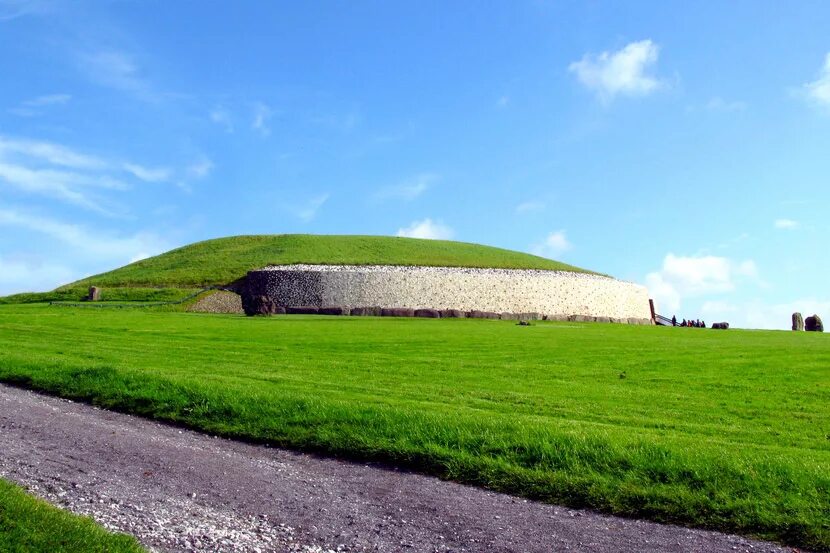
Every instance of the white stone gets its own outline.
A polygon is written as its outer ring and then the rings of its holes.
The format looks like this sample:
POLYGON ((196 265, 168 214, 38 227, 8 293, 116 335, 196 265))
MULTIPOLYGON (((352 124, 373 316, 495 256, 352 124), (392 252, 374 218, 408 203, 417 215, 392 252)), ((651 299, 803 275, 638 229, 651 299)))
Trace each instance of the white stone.
POLYGON ((293 306, 308 305, 349 308, 375 306, 383 307, 475 310, 499 313, 536 313, 560 317, 576 315, 620 319, 651 319, 646 287, 597 274, 562 271, 435 267, 384 266, 286 265, 269 267, 249 273, 249 281, 257 294, 268 295, 281 305, 293 306))

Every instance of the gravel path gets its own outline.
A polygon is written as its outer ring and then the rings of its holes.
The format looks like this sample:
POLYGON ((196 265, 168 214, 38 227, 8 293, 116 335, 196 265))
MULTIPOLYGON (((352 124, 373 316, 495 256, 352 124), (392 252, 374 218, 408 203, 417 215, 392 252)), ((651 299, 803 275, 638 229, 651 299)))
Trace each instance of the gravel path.
POLYGON ((234 442, 0 385, 0 477, 18 482, 37 495, 74 512, 90 515, 109 528, 136 535, 143 544, 156 551, 254 551, 511 552, 790 552, 794 549, 722 534, 610 517, 532 502, 419 475, 234 442))

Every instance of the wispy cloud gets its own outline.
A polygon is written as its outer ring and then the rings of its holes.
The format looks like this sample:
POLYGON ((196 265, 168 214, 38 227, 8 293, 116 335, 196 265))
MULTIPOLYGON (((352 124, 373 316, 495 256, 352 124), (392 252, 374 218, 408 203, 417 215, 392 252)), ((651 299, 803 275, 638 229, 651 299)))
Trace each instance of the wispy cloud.
POLYGON ((433 221, 430 217, 422 220, 413 222, 410 226, 398 229, 396 235, 400 237, 420 238, 424 239, 449 240, 453 238, 455 233, 453 229, 439 221, 433 221))
POLYGON ((521 203, 517 205, 515 209, 516 213, 521 214, 525 214, 543 211, 546 207, 546 204, 544 202, 537 200, 529 200, 521 203))
POLYGON ((33 169, 23 166, 0 161, 0 182, 24 192, 36 194, 58 200, 106 215, 112 215, 113 211, 89 188, 123 189, 127 187, 119 181, 104 175, 90 175, 76 172, 50 169, 33 169))
POLYGON ((10 154, 17 154, 36 159, 55 165, 76 169, 102 169, 108 164, 98 157, 79 153, 70 148, 61 145, 48 142, 23 139, 13 139, 0 136, 0 159, 10 154))
POLYGON ((164 182, 169 180, 172 172, 170 168, 164 167, 151 168, 142 166, 134 163, 124 163, 123 166, 124 170, 141 180, 147 182, 164 182))
POLYGON ((231 133, 234 131, 233 119, 229 111, 221 107, 214 107, 209 114, 210 120, 214 123, 224 127, 226 132, 231 133))
POLYGON ((437 183, 440 179, 439 175, 432 173, 422 173, 393 186, 382 188, 375 196, 378 200, 393 199, 399 199, 407 201, 411 201, 420 196, 437 183))
POLYGON ((71 100, 72 96, 68 94, 52 94, 48 95, 42 95, 22 102, 22 105, 29 107, 40 107, 52 105, 59 105, 68 103, 71 100))
POLYGON ((648 73, 649 69, 656 65, 659 55, 659 47, 650 40, 643 40, 638 42, 632 42, 616 52, 605 51, 598 54, 585 54, 581 60, 570 64, 569 69, 585 87, 592 91, 604 102, 611 102, 617 95, 634 96, 646 96, 665 85, 660 79, 648 73))
POLYGON ((502 95, 504 96, 499 97, 497 101, 496 102, 496 106, 500 108, 506 108, 510 103, 510 97, 506 95, 502 95))
POLYGON ((24 117, 31 117, 40 115, 44 113, 44 109, 53 106, 67 104, 73 97, 68 94, 51 94, 39 96, 22 101, 18 106, 7 110, 12 114, 24 117))
POLYGON ((269 121, 274 114, 274 112, 271 107, 263 103, 259 102, 254 105, 253 121, 251 125, 252 129, 258 132, 263 136, 268 136, 271 132, 269 121))
POLYGON ((29 15, 38 15, 50 12, 52 2, 45 0, 0 0, 0 22, 11 21, 15 19, 29 15))
POLYGON ((309 222, 315 218, 319 210, 326 202, 331 195, 327 193, 323 193, 312 198, 302 205, 294 208, 293 210, 296 216, 305 222, 309 222))
POLYGON ((708 111, 721 112, 739 112, 747 110, 747 103, 740 101, 728 101, 716 96, 710 99, 705 106, 708 111))
POLYGON ((830 107, 830 52, 825 56, 824 64, 816 80, 803 85, 803 89, 809 99, 825 107, 830 107))
POLYGON ((347 133, 352 131, 362 122, 362 116, 359 110, 352 109, 342 114, 334 114, 318 115, 311 118, 311 123, 341 132, 347 133))
POLYGON ((795 229, 799 226, 798 222, 790 219, 782 218, 774 221, 774 226, 776 229, 791 230, 795 229))
POLYGON ((565 229, 549 233, 547 237, 541 242, 535 245, 531 249, 532 253, 539 256, 551 258, 555 258, 574 248, 567 238, 565 229))
POLYGON ((141 232, 126 236, 113 235, 104 231, 90 229, 86 227, 20 211, 15 209, 0 207, 0 225, 20 228, 50 237, 71 248, 75 253, 89 257, 102 258, 109 261, 126 263, 139 253, 157 254, 168 249, 169 245, 162 239, 153 233, 141 232))
POLYGON ((101 191, 122 191, 131 188, 130 182, 140 181, 153 183, 172 182, 177 173, 185 181, 204 177, 210 170, 212 163, 204 157, 197 160, 194 165, 185 167, 177 171, 168 167, 152 167, 130 161, 121 161, 82 153, 63 145, 42 141, 11 138, 0 136, 0 184, 25 192, 57 200, 108 216, 119 214, 111 199, 103 195, 101 191))
POLYGON ((92 175, 53 169, 32 169, 19 165, 0 162, 0 177, 10 183, 19 185, 24 189, 28 188, 32 190, 45 189, 52 187, 58 188, 62 186, 69 187, 77 186, 82 187, 94 187, 115 190, 127 190, 127 185, 121 181, 106 175, 92 175))
POLYGON ((188 166, 186 169, 186 175, 192 179, 202 179, 208 176, 212 171, 214 167, 214 163, 206 156, 202 155, 188 166))
POLYGON ((148 79, 144 76, 132 56, 125 52, 114 50, 102 50, 94 52, 81 54, 78 58, 78 62, 82 70, 95 82, 100 85, 128 93, 141 100, 154 103, 159 102, 164 96, 155 90, 148 79))

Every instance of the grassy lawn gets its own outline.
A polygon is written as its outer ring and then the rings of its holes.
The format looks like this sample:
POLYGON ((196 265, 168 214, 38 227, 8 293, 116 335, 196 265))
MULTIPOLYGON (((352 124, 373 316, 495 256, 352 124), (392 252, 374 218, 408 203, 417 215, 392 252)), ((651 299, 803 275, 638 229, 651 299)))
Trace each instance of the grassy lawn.
POLYGON ((54 507, 25 493, 20 487, 0 479, 0 551, 11 553, 88 553, 92 552, 121 553, 140 553, 144 551, 132 537, 109 533, 89 518, 77 516, 54 507))
POLYGON ((508 321, 313 317, 252 318, 138 310, 98 310, 28 305, 0 307, 0 379, 117 409, 182 423, 214 433, 355 458, 382 460, 449 478, 537 499, 612 513, 754 535, 827 552, 830 546, 830 336, 812 333, 690 329, 547 322, 523 328, 508 321))

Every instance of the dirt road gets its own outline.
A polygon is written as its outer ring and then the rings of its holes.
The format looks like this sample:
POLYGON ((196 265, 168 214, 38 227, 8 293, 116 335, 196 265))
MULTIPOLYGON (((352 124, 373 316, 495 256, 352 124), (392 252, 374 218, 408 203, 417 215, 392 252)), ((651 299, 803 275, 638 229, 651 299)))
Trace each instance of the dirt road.
POLYGON ((21 483, 36 494, 71 511, 90 515, 107 527, 132 534, 151 549, 161 551, 263 551, 502 552, 791 552, 795 550, 734 536, 623 519, 532 502, 420 475, 234 442, 0 385, 0 477, 21 483))

